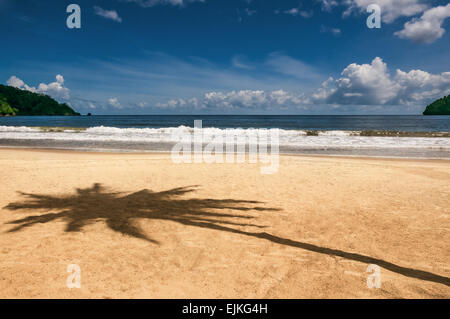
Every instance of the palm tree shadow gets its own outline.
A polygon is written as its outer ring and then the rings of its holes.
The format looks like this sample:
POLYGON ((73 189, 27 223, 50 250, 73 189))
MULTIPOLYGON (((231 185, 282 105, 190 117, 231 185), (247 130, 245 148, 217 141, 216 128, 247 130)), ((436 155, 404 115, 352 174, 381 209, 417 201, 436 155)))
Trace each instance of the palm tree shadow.
POLYGON ((80 232, 84 226, 104 220, 109 228, 122 234, 148 241, 155 244, 159 242, 147 236, 136 224, 137 219, 164 220, 174 221, 187 226, 211 229, 238 234, 269 241, 278 244, 297 248, 317 253, 339 257, 367 264, 374 264, 396 273, 409 277, 442 284, 450 287, 450 278, 424 271, 400 266, 387 261, 360 254, 347 252, 297 241, 272 235, 266 232, 252 232, 244 230, 239 226, 246 226, 258 229, 266 227, 251 222, 255 217, 251 215, 242 213, 238 214, 233 211, 249 212, 254 211, 278 211, 278 209, 257 206, 261 202, 229 199, 218 200, 214 199, 181 199, 180 197, 195 190, 197 186, 182 187, 160 192, 155 192, 145 189, 134 193, 128 194, 117 192, 109 192, 100 184, 96 183, 92 187, 85 189, 77 189, 74 195, 56 196, 21 193, 28 200, 8 204, 5 208, 11 210, 60 210, 56 213, 49 213, 25 217, 8 223, 16 226, 7 232, 16 232, 39 223, 46 223, 62 219, 66 222, 66 232, 80 232))
POLYGON ((61 212, 30 216, 10 222, 8 223, 18 225, 7 232, 16 232, 39 223, 46 223, 62 219, 67 223, 66 232, 79 232, 83 227, 101 220, 105 222, 110 229, 129 236, 146 240, 153 243, 158 244, 156 240, 149 237, 137 226, 136 220, 140 219, 163 220, 171 220, 185 225, 200 222, 209 225, 217 224, 239 226, 251 226, 259 228, 265 227, 247 222, 255 217, 249 215, 215 212, 222 210, 245 211, 274 211, 275 209, 254 206, 260 202, 252 201, 241 201, 229 199, 220 200, 212 199, 179 199, 180 196, 193 192, 197 186, 182 187, 160 192, 155 192, 145 189, 134 193, 128 194, 117 192, 110 192, 100 184, 96 183, 92 187, 85 189, 76 189, 76 194, 63 196, 55 196, 20 193, 28 199, 17 203, 11 203, 4 208, 11 210, 59 210, 61 212))

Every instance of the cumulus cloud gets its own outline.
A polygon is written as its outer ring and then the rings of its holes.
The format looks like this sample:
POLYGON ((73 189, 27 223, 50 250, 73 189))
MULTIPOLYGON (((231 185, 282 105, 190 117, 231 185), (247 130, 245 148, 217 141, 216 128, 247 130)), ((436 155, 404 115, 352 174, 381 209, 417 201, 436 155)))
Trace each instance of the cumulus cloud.
POLYGON ((159 5, 167 5, 182 6, 189 3, 198 2, 204 2, 207 0, 125 0, 123 1, 129 2, 133 2, 143 7, 151 7, 159 5))
POLYGON ((186 99, 173 99, 163 103, 158 103, 156 107, 163 108, 172 108, 170 109, 181 108, 210 109, 234 110, 232 109, 266 109, 294 107, 301 107, 310 102, 303 94, 295 94, 280 90, 271 91, 257 90, 239 90, 241 91, 219 92, 214 91, 206 93, 203 97, 199 98, 186 99))
POLYGON ((96 6, 94 6, 94 10, 95 14, 100 16, 106 19, 109 19, 117 22, 120 23, 122 22, 122 18, 118 15, 117 11, 113 10, 106 10, 100 7, 96 6))
POLYGON ((433 74, 420 70, 413 70, 406 72, 398 69, 394 76, 391 75, 385 62, 381 58, 377 57, 369 64, 360 64, 353 63, 346 67, 341 73, 341 77, 337 79, 329 78, 312 96, 313 101, 317 103, 321 103, 343 105, 409 105, 423 103, 450 93, 450 72, 446 72, 439 74, 433 74))
POLYGON ((172 109, 188 107, 196 109, 200 108, 199 107, 198 100, 195 98, 190 99, 186 100, 182 98, 177 98, 179 99, 171 99, 166 102, 162 103, 161 102, 156 104, 157 107, 163 109, 172 109))
POLYGON ((19 78, 13 75, 6 82, 8 86, 12 86, 13 87, 22 89, 27 90, 32 92, 36 92, 36 89, 33 87, 31 87, 26 84, 19 78))
MULTIPOLYGON (((425 1, 419 0, 344 0, 343 4, 348 7, 344 13, 344 16, 350 15, 353 12, 362 12, 366 13, 367 7, 371 4, 377 4, 380 6, 382 15, 382 20, 387 23, 391 23, 400 17, 408 17, 413 16, 422 12, 428 8, 428 4, 422 3, 425 1)), ((322 0, 322 3, 329 2, 327 3, 335 2, 333 1, 322 0)), ((327 7, 332 8, 332 5, 327 7)))
POLYGON ((22 80, 14 75, 10 77, 7 81, 7 85, 32 92, 37 93, 45 94, 50 96, 56 99, 63 100, 68 100, 70 97, 70 90, 64 86, 64 77, 58 74, 56 77, 56 81, 46 84, 41 82, 37 88, 29 86, 22 80))
POLYGON ((318 107, 322 107, 326 105, 335 107, 354 106, 368 110, 367 107, 396 106, 421 106, 437 98, 450 94, 450 72, 444 72, 440 74, 432 74, 422 70, 403 71, 399 69, 391 73, 386 63, 381 58, 377 57, 369 64, 361 64, 353 63, 344 68, 339 78, 330 77, 322 83, 321 87, 308 93, 295 93, 283 90, 244 90, 220 91, 211 91, 199 97, 189 99, 179 98, 156 104, 157 108, 168 109, 176 109, 191 108, 195 109, 244 110, 299 109, 306 109, 313 110, 318 107))
POLYGON ((441 27, 443 23, 446 18, 450 17, 450 3, 445 6, 440 6, 432 8, 424 12, 422 16, 418 19, 414 19, 410 21, 405 23, 404 28, 394 34, 400 38, 411 40, 417 43, 431 43, 442 37, 446 30, 441 27))
POLYGON ((108 100, 108 105, 112 107, 117 109, 121 109, 123 108, 119 101, 118 102, 118 98, 114 97, 109 99, 108 100))
POLYGON ((414 104, 415 102, 430 101, 442 96, 450 94, 450 72, 444 72, 440 74, 433 74, 420 70, 412 70, 408 72, 404 72, 400 70, 397 70, 394 80, 398 83, 400 87, 397 100, 399 104, 414 104))
POLYGON ((148 102, 140 101, 142 102, 138 102, 136 105, 141 108, 143 108, 147 106, 148 104, 148 102))

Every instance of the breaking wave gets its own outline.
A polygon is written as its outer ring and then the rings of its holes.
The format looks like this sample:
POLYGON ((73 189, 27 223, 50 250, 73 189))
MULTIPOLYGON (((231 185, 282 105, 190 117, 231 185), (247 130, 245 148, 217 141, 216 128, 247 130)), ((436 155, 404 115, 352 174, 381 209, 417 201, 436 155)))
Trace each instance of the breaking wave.
POLYGON ((205 128, 199 129, 185 126, 161 128, 123 128, 99 126, 87 128, 43 127, 9 126, 0 126, 0 140, 31 140, 64 141, 120 142, 159 143, 174 143, 179 142, 178 137, 195 133, 202 134, 205 142, 210 141, 220 136, 225 137, 226 134, 236 136, 259 136, 259 141, 266 141, 265 138, 271 130, 277 130, 279 134, 279 145, 297 148, 391 148, 450 149, 450 132, 404 132, 382 131, 343 131, 339 130, 329 131, 319 131, 272 129, 238 129, 205 128))

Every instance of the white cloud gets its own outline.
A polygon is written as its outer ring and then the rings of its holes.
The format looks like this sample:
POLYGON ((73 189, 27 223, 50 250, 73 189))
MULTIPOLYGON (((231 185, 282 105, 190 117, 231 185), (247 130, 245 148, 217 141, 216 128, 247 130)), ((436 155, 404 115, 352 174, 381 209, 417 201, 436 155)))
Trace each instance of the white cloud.
POLYGON ((207 0, 125 0, 123 1, 129 2, 133 2, 143 7, 151 7, 159 5, 168 5, 181 6, 185 5, 189 3, 198 2, 204 2, 207 0))
POLYGON ((338 5, 338 2, 335 0, 318 0, 320 1, 322 5, 322 9, 325 11, 329 11, 328 12, 332 10, 332 8, 338 5))
POLYGON ((26 84, 19 78, 13 75, 6 82, 8 86, 12 86, 13 87, 22 89, 27 90, 32 92, 36 92, 36 90, 34 87, 30 87, 26 84))
POLYGON ((285 10, 284 12, 285 14, 293 16, 300 16, 304 18, 309 18, 313 16, 313 11, 309 11, 301 10, 298 8, 291 8, 293 9, 285 10))
MULTIPOLYGON (((411 70, 406 72, 399 69, 391 73, 386 63, 381 58, 377 57, 369 64, 361 64, 353 63, 344 68, 339 78, 335 79, 331 77, 323 83, 321 87, 310 93, 295 93, 283 90, 247 90, 211 91, 198 98, 187 99, 183 98, 172 99, 156 105, 158 108, 171 109, 189 108, 200 109, 234 110, 239 109, 244 110, 260 110, 301 108, 310 110, 327 105, 335 108, 352 105, 367 111, 366 106, 378 107, 385 106, 422 106, 437 98, 450 94, 450 72, 444 72, 440 74, 432 74, 422 70, 411 70)), ((295 71, 302 72, 304 65, 297 66, 293 63, 290 71, 281 68, 285 71, 295 76, 295 71)))
POLYGON ((446 18, 450 17, 450 3, 445 6, 440 6, 432 8, 424 12, 420 19, 414 19, 410 21, 405 23, 404 29, 395 33, 395 35, 403 39, 408 39, 418 43, 431 43, 442 37, 446 30, 441 27, 443 23, 446 18))
POLYGON ((94 13, 104 18, 112 20, 120 23, 122 22, 122 18, 118 15, 117 11, 113 10, 106 10, 100 7, 96 6, 94 6, 94 13))
POLYGON ((66 87, 64 87, 64 77, 58 74, 56 77, 56 82, 52 82, 48 84, 40 83, 37 88, 28 86, 26 83, 19 78, 13 75, 7 81, 7 85, 15 87, 21 89, 36 93, 40 93, 48 95, 56 99, 63 100, 68 100, 70 97, 70 90, 66 87))
POLYGON ((56 79, 58 83, 63 84, 64 82, 64 78, 63 76, 58 74, 57 76, 56 74, 56 79))
POLYGON ((108 105, 114 108, 120 109, 124 108, 122 106, 116 97, 115 97, 108 99, 108 105))
MULTIPOLYGON (((421 18, 414 18, 410 21, 405 23, 404 28, 394 34, 400 38, 412 40, 417 43, 431 43, 442 37, 446 30, 442 28, 443 21, 450 16, 450 4, 435 7, 430 9, 429 1, 423 0, 342 0, 341 4, 346 7, 343 16, 347 16, 354 13, 366 14, 367 7, 372 4, 378 4, 381 9, 382 20, 386 23, 391 23, 401 17, 412 17, 422 13, 421 18)), ((321 0, 323 10, 329 11, 334 7, 340 4, 334 0, 321 0)))
POLYGON ((430 101, 443 96, 450 94, 450 72, 444 72, 440 74, 433 74, 420 70, 412 70, 408 72, 404 72, 400 70, 397 70, 394 79, 400 86, 397 99, 399 104, 412 104, 423 101, 430 101))
POLYGON ((258 90, 253 91, 249 90, 242 90, 240 91, 232 91, 227 93, 217 92, 210 92, 205 94, 203 102, 207 106, 217 107, 222 108, 251 108, 257 106, 263 106, 266 100, 266 94, 264 91, 258 90))
POLYGON ((206 93, 202 98, 192 98, 187 100, 182 98, 176 99, 172 99, 164 103, 158 103, 156 107, 163 108, 169 108, 173 109, 178 108, 211 109, 233 110, 231 109, 268 109, 277 108, 300 107, 309 103, 309 100, 303 95, 290 93, 283 90, 270 91, 258 90, 242 90, 226 92, 214 91, 206 93))
MULTIPOLYGON (((387 23, 390 23, 397 19, 397 18, 406 16, 407 17, 413 16, 422 12, 428 8, 428 4, 424 4, 422 0, 344 0, 343 4, 347 6, 344 16, 348 15, 354 12, 366 13, 367 7, 371 4, 377 4, 380 6, 382 15, 382 20, 387 23)), ((322 2, 330 2, 326 1, 322 0, 322 2)))
POLYGON ((312 96, 313 100, 317 103, 321 103, 343 105, 407 105, 424 103, 438 97, 441 97, 450 93, 450 71, 435 75, 421 70, 412 70, 408 72, 397 70, 395 76, 391 76, 386 63, 381 58, 377 57, 369 64, 360 64, 353 63, 345 68, 338 79, 329 78, 312 96))
POLYGON ((140 101, 142 102, 138 102, 137 105, 138 107, 143 108, 147 106, 148 104, 148 102, 146 102, 140 101))
POLYGON ((193 98, 194 99, 185 100, 181 98, 177 99, 171 99, 168 101, 164 103, 158 103, 155 105, 159 108, 166 109, 171 109, 182 108, 187 107, 198 108, 198 106, 197 99, 193 98))
MULTIPOLYGON (((402 107, 422 107, 437 98, 450 94, 450 72, 444 72, 440 74, 432 74, 422 70, 412 70, 406 71, 398 70, 391 72, 385 62, 377 56, 371 63, 367 64, 352 63, 345 68, 337 79, 331 77, 323 83, 321 87, 312 91, 299 92, 296 88, 275 90, 270 88, 256 89, 205 90, 203 94, 185 95, 191 98, 180 96, 157 103, 151 103, 159 109, 172 110, 202 110, 254 112, 270 110, 285 110, 302 109, 314 112, 318 110, 325 112, 339 108, 343 110, 350 107, 367 112, 384 109, 389 110, 402 110, 402 107)), ((294 62, 293 69, 289 71, 295 77, 295 69, 302 73, 302 66, 296 68, 294 62)), ((116 100, 110 100, 110 104, 121 104, 116 100)))
POLYGON ((285 14, 294 15, 292 16, 298 15, 299 11, 299 9, 297 8, 294 8, 284 11, 285 14))

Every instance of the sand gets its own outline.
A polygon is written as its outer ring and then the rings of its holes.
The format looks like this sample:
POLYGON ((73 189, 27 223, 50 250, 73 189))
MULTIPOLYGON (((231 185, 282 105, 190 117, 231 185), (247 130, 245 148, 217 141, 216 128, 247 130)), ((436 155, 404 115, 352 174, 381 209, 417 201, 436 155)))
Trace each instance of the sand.
POLYGON ((299 156, 281 156, 278 174, 262 175, 258 164, 174 164, 166 154, 111 154, 40 150, 0 149, 0 297, 5 298, 433 298, 450 298, 450 161, 428 160, 401 160, 299 156), (68 264, 77 264, 81 271, 81 288, 67 288, 68 264), (371 263, 380 266, 381 288, 367 288, 368 267, 371 263))

